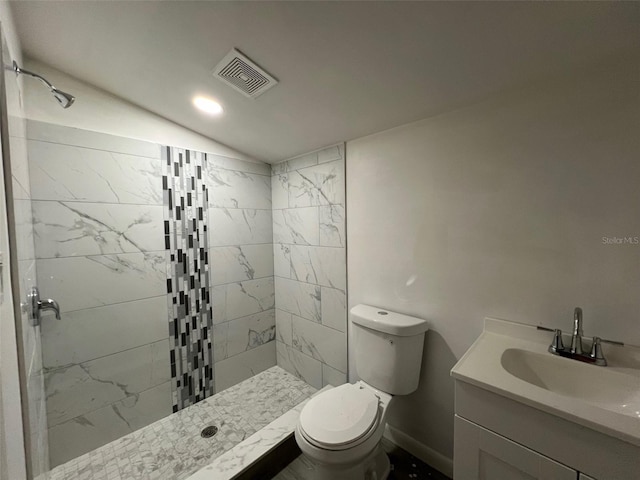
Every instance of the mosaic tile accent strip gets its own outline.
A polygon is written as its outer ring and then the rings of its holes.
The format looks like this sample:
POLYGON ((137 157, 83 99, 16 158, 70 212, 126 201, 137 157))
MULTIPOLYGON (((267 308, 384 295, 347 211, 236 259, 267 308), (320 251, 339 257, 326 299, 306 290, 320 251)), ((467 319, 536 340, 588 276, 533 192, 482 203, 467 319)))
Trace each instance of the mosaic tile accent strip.
POLYGON ((313 395, 316 389, 276 366, 204 400, 95 450, 57 467, 50 472, 50 480, 131 480, 142 479, 183 480, 205 466, 313 395), (209 425, 215 425, 220 429, 214 437, 206 439, 200 436, 201 429, 209 425))
POLYGON ((206 154, 172 147, 162 147, 165 246, 167 259, 167 296, 169 315, 169 329, 172 346, 170 350, 173 410, 175 412, 194 404, 214 394, 213 353, 211 334, 213 325, 209 270, 207 219, 208 190, 203 178, 203 173, 206 169, 206 154))

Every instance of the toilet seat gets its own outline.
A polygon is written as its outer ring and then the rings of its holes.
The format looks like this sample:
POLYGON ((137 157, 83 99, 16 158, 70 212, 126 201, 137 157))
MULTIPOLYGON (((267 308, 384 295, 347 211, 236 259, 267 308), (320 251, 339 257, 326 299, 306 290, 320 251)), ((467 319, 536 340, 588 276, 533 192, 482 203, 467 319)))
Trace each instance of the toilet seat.
POLYGON ((300 432, 308 442, 319 448, 330 450, 344 450, 364 442, 375 430, 378 424, 381 413, 379 398, 369 389, 362 388, 357 385, 345 384, 327 391, 309 400, 301 412, 299 422, 300 432))

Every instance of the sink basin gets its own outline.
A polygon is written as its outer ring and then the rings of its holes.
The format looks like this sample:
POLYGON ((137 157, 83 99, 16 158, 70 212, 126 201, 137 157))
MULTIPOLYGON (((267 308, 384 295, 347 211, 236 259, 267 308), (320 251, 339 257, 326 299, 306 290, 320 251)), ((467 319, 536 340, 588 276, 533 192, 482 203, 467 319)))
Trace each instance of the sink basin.
POLYGON ((477 387, 608 435, 640 447, 640 348, 635 346, 606 345, 603 350, 609 366, 603 367, 553 355, 548 350, 553 334, 537 327, 487 317, 483 332, 452 369, 451 374, 457 381, 477 387))
POLYGON ((543 389, 579 400, 594 403, 610 410, 635 417, 640 419, 640 378, 608 370, 607 367, 600 367, 583 363, 578 361, 554 356, 548 353, 539 353, 516 348, 508 348, 501 354, 501 365, 507 372, 523 381, 543 389))

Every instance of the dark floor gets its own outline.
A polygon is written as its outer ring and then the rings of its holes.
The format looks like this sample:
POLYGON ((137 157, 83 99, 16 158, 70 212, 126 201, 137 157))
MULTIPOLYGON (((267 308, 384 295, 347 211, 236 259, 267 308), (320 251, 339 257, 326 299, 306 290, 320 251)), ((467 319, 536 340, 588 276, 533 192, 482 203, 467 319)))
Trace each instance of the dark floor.
POLYGON ((435 480, 451 480, 450 478, 436 470, 398 446, 384 439, 382 442, 383 447, 390 459, 391 463, 391 473, 387 480, 398 480, 415 479, 420 480, 424 479, 435 480))
MULTIPOLYGON (((391 463, 391 472, 387 480, 452 480, 446 476, 434 469, 396 445, 383 438, 382 445, 390 459, 391 463)), ((304 456, 300 455, 274 477, 273 480, 306 480, 310 479, 315 466, 304 456)))

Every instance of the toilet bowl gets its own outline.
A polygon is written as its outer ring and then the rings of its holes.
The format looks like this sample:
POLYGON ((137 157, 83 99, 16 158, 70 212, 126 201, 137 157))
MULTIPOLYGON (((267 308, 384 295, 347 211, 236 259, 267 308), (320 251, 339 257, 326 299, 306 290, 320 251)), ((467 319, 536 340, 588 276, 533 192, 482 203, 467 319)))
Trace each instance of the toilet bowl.
POLYGON ((385 428, 387 411, 393 397, 370 386, 362 381, 355 384, 346 384, 331 389, 312 398, 302 410, 295 432, 295 438, 301 450, 317 467, 315 480, 352 480, 359 479, 384 480, 388 475, 390 467, 388 458, 379 446, 385 428))
POLYGON ((386 311, 382 309, 365 305, 357 305, 350 310, 353 329, 353 339, 350 350, 353 355, 357 373, 361 380, 354 384, 345 384, 323 392, 312 398, 302 409, 295 431, 295 438, 303 454, 316 465, 315 480, 386 480, 390 470, 390 461, 379 445, 385 428, 387 413, 395 395, 408 395, 418 388, 424 340, 427 324, 423 319, 386 311))

